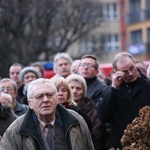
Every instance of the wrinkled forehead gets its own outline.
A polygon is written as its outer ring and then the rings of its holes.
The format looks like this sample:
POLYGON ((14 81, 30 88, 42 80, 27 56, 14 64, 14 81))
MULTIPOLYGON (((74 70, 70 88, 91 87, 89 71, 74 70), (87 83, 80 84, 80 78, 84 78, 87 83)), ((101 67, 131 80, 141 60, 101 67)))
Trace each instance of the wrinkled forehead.
POLYGON ((7 86, 14 87, 14 84, 13 83, 8 81, 3 81, 5 82, 0 82, 0 87, 6 87, 7 86))
POLYGON ((120 59, 119 59, 116 64, 116 66, 117 70, 121 70, 119 71, 124 70, 125 70, 129 68, 131 66, 135 66, 135 62, 134 64, 133 60, 129 59, 131 58, 125 57, 120 59))
POLYGON ((34 84, 29 90, 31 90, 29 91, 33 93, 31 94, 36 94, 48 92, 56 92, 52 85, 49 83, 45 82, 45 83, 34 84))

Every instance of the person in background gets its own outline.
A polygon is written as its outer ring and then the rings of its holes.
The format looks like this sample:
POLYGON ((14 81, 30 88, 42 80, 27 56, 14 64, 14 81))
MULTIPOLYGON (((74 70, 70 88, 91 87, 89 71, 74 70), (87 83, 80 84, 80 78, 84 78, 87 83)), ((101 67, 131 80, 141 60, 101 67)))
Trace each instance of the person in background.
POLYGON ((19 63, 15 63, 11 65, 9 69, 9 75, 10 79, 14 80, 16 83, 18 88, 21 87, 22 83, 19 79, 19 74, 22 69, 23 69, 23 65, 19 63))
POLYGON ((31 66, 36 68, 39 72, 40 74, 40 78, 44 78, 44 68, 40 63, 36 62, 35 62, 31 64, 31 66))
POLYGON ((86 97, 88 97, 92 99, 95 103, 96 104, 100 101, 102 96, 103 91, 103 87, 106 86, 99 80, 97 76, 99 71, 99 64, 98 64, 96 56, 94 55, 86 54, 88 55, 84 55, 81 59, 81 60, 78 70, 78 74, 84 77, 86 81, 87 87, 86 97))
POLYGON ((28 106, 23 104, 21 104, 16 100, 17 90, 17 86, 16 82, 9 78, 2 78, 4 79, 0 80, 0 91, 8 94, 11 95, 12 99, 12 108, 14 112, 17 116, 22 116, 20 115, 26 114, 24 113, 28 110, 28 106))
POLYGON ((134 118, 138 116, 139 109, 145 106, 150 105, 150 81, 146 79, 144 75, 137 69, 136 65, 136 61, 134 57, 128 53, 124 52, 120 52, 115 56, 112 64, 115 71, 115 72, 112 79, 112 84, 105 89, 106 91, 104 94, 102 101, 97 105, 97 109, 99 118, 104 122, 110 122, 111 124, 111 135, 107 145, 107 149, 111 148, 112 147, 116 149, 117 148, 122 148, 121 142, 120 141, 125 129, 126 129, 127 124, 131 123, 134 118))
POLYGON ((77 73, 78 73, 78 68, 81 60, 79 59, 77 59, 73 61, 71 67, 71 72, 72 74, 77 73))
POLYGON ((54 72, 57 74, 54 76, 61 76, 65 78, 69 75, 71 74, 71 65, 73 60, 72 59, 70 55, 66 53, 57 53, 54 58, 54 62, 53 60, 54 64, 53 62, 54 68, 53 66, 54 72))
POLYGON ((4 134, 4 135, 0 143, 0 150, 19 150, 23 149, 36 150, 49 150, 53 149, 62 150, 72 150, 70 149, 79 150, 94 150, 93 144, 91 138, 90 133, 86 124, 83 118, 74 111, 65 109, 62 105, 58 104, 57 94, 57 90, 54 84, 48 79, 39 78, 39 79, 32 81, 29 85, 27 93, 29 108, 28 112, 24 115, 16 119, 13 124, 11 124, 4 134), (48 139, 51 134, 51 142, 50 144, 48 139), (51 132, 49 128, 47 127, 51 126, 51 132))
POLYGON ((92 129, 92 124, 90 119, 85 112, 84 112, 79 109, 78 110, 77 103, 73 100, 73 96, 70 88, 65 78, 61 77, 55 77, 57 76, 53 77, 50 80, 53 82, 57 89, 58 98, 58 102, 66 108, 69 109, 71 109, 77 112, 83 117, 87 124, 90 131, 91 133, 92 129))
POLYGON ((85 98, 87 88, 85 79, 80 75, 76 74, 70 74, 66 79, 69 85, 72 92, 74 101, 77 103, 77 108, 81 111, 88 115, 89 119, 90 118, 92 125, 92 138, 95 149, 96 150, 101 150, 101 122, 97 116, 97 112, 96 110, 95 103, 90 99, 86 97, 85 98))
MULTIPOLYGON (((9 75, 10 79, 11 79, 16 82, 17 86, 17 90, 19 90, 16 92, 21 93, 22 89, 23 91, 23 86, 21 81, 19 79, 19 74, 22 69, 23 69, 23 65, 19 63, 15 63, 11 65, 9 69, 9 75)), ((20 100, 22 96, 21 96, 17 94, 17 97, 16 98, 19 103, 20 101, 20 100)))
POLYGON ((4 133, 9 126, 17 117, 14 113, 12 109, 12 98, 9 94, 3 93, 1 93, 0 96, 0 139, 1 139, 4 133))
POLYGON ((147 68, 146 63, 145 65, 143 61, 136 61, 135 66, 136 64, 136 66, 147 79, 147 68))
POLYGON ((107 84, 107 78, 104 73, 102 69, 99 69, 99 73, 97 75, 98 79, 105 85, 107 84))
POLYGON ((17 94, 22 95, 22 97, 20 96, 21 97, 20 101, 23 105, 24 104, 28 105, 27 100, 27 92, 26 94, 27 90, 27 87, 30 82, 39 78, 40 76, 40 72, 34 67, 30 66, 28 67, 24 67, 26 68, 22 69, 19 75, 19 78, 20 80, 23 84, 23 90, 21 91, 22 92, 17 94))

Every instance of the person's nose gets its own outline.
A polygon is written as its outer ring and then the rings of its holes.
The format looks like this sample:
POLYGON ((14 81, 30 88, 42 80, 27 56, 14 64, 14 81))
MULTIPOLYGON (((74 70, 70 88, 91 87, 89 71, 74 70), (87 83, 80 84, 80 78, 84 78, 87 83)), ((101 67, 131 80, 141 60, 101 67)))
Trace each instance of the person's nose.
POLYGON ((58 92, 58 95, 63 95, 63 93, 60 89, 58 92))
POLYGON ((43 99, 43 101, 48 101, 49 100, 47 96, 44 94, 43 99))
POLYGON ((76 88, 73 88, 72 91, 74 93, 76 93, 77 89, 76 91, 76 88))

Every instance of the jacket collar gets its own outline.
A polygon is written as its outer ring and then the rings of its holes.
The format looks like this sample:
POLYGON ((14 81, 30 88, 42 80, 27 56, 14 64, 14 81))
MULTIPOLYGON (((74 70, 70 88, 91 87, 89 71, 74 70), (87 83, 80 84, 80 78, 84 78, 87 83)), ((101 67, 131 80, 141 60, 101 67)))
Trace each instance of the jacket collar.
POLYGON ((95 76, 91 78, 85 78, 87 85, 88 85, 94 82, 95 81, 97 81, 97 76, 95 76))
MULTIPOLYGON (((29 109, 25 115, 20 129, 19 132, 20 134, 25 135, 29 135, 35 138, 38 145, 39 144, 40 144, 42 148, 42 142, 43 140, 40 134, 41 134, 41 128, 40 130, 39 122, 36 115, 35 114, 33 110, 29 108, 29 109)), ((79 122, 72 114, 68 112, 66 108, 65 108, 59 104, 58 103, 57 108, 56 113, 57 111, 60 115, 62 119, 63 117, 62 122, 63 120, 63 125, 65 133, 66 133, 69 127, 79 123, 79 122)))

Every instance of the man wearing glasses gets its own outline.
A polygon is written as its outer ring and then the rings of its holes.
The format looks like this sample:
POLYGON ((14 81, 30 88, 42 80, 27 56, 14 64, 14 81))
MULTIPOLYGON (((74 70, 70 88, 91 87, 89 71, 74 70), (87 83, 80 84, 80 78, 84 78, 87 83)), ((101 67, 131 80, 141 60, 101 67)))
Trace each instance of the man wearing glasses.
POLYGON ((0 146, 0 150, 4 150, 8 149, 15 150, 27 149, 32 150, 90 150, 94 150, 92 141, 90 133, 86 124, 82 117, 72 110, 68 110, 59 104, 58 103, 57 94, 57 90, 54 84, 48 79, 41 78, 31 82, 28 87, 27 92, 28 103, 30 107, 26 114, 18 118, 8 129, 5 133, 1 141, 0 146))
POLYGON ((139 110, 143 107, 147 105, 150 105, 150 81, 146 79, 144 75, 141 71, 137 69, 136 65, 136 61, 134 57, 128 53, 124 52, 119 52, 115 57, 112 64, 115 70, 115 72, 112 79, 112 86, 108 87, 106 95, 103 98, 102 102, 97 106, 99 116, 102 121, 107 122, 111 122, 112 126, 112 131, 111 136, 108 142, 107 149, 111 149, 109 148, 113 147, 116 149, 118 148, 122 149, 121 140, 121 139, 128 124, 131 123, 134 118, 138 116, 139 110))
POLYGON ((28 106, 23 104, 21 104, 16 100, 17 92, 17 86, 16 82, 9 78, 2 78, 4 79, 0 80, 0 92, 3 92, 8 94, 11 95, 12 99, 12 108, 14 112, 17 116, 22 116, 20 115, 26 114, 24 113, 28 110, 28 106))
POLYGON ((90 55, 91 54, 87 55, 84 55, 81 59, 81 60, 78 70, 78 74, 79 74, 85 78, 87 85, 87 91, 86 96, 92 99, 95 103, 96 104, 99 100, 100 102, 102 94, 103 88, 104 86, 102 82, 98 80, 97 75, 99 71, 99 65, 97 61, 97 59, 95 55, 90 55))

